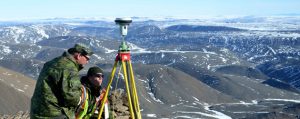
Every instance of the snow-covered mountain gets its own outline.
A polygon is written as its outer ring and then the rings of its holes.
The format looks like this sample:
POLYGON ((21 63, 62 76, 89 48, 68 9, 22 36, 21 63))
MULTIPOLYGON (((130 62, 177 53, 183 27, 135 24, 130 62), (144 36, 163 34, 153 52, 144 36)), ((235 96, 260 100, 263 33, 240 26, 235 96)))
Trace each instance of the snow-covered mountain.
POLYGON ((68 34, 70 32, 68 27, 67 27, 63 25, 55 25, 49 24, 51 25, 45 24, 26 24, 26 25, 6 26, 0 28, 1 43, 15 43, 20 44, 18 43, 27 44, 34 44, 38 42, 44 40, 42 39, 47 39, 51 37, 60 36, 64 36, 68 34))
MULTIPOLYGON (((133 17, 133 22, 130 26, 126 40, 131 48, 133 65, 136 74, 143 117, 148 118, 254 118, 272 117, 277 118, 285 117, 290 118, 299 117, 300 81, 300 18, 296 16, 292 17, 281 16, 261 17, 248 16, 246 17, 189 19, 167 18, 158 18, 154 19, 148 18, 133 17)), ((22 23, 0 23, 0 66, 19 72, 36 79, 44 63, 60 55, 67 49, 77 43, 83 43, 89 45, 95 52, 91 59, 89 64, 81 73, 85 73, 89 66, 97 65, 103 68, 108 76, 112 66, 121 39, 117 27, 111 19, 51 19, 22 23)), ((121 82, 119 87, 125 86, 121 82)))

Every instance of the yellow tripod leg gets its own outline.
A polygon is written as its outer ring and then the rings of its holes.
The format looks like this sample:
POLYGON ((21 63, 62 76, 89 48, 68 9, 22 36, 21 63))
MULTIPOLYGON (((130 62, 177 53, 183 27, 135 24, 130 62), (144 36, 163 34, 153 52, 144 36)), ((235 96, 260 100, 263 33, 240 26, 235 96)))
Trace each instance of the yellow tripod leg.
POLYGON ((100 119, 103 112, 104 106, 107 99, 108 94, 110 90, 110 87, 112 83, 117 66, 118 62, 119 61, 115 61, 113 68, 111 73, 109 82, 107 87, 106 92, 101 102, 100 111, 99 109, 98 119, 100 119))
POLYGON ((126 62, 124 61, 122 61, 122 66, 123 68, 125 81, 127 94, 129 106, 130 111, 129 109, 131 115, 131 119, 135 119, 135 116, 133 112, 132 102, 130 92, 128 81, 127 72, 126 66, 126 62))
POLYGON ((130 85, 132 85, 132 89, 134 100, 133 98, 135 110, 137 112, 135 112, 137 116, 137 119, 142 119, 140 111, 139 102, 139 101, 136 88, 134 76, 132 67, 131 62, 132 61, 128 61, 130 73, 130 77, 131 81, 129 82, 133 83, 130 85))

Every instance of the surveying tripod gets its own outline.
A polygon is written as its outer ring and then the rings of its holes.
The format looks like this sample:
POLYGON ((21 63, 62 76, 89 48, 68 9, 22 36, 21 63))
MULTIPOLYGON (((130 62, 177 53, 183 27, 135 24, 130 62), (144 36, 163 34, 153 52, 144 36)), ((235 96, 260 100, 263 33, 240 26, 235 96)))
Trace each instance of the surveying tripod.
POLYGON ((116 23, 120 25, 120 27, 122 35, 122 42, 120 46, 119 47, 118 53, 115 59, 115 63, 114 63, 112 71, 109 79, 110 79, 107 87, 106 92, 101 102, 100 109, 98 117, 98 119, 100 119, 101 116, 104 108, 104 105, 107 99, 110 89, 112 83, 114 78, 114 75, 116 71, 118 65, 119 63, 121 68, 122 67, 124 75, 124 79, 128 101, 130 114, 131 119, 142 119, 140 111, 139 102, 136 88, 134 76, 130 58, 130 52, 129 48, 126 44, 124 40, 126 38, 124 38, 127 33, 127 28, 130 22, 131 23, 132 22, 131 19, 117 18, 115 21, 116 23))

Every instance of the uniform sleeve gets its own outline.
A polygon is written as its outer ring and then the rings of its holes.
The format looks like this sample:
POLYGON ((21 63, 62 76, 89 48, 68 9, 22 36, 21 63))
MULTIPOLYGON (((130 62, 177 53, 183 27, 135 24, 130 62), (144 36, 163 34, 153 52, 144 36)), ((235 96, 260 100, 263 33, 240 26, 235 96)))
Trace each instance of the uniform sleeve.
POLYGON ((73 70, 64 70, 63 72, 62 89, 62 95, 64 99, 64 105, 68 107, 76 107, 80 101, 81 91, 81 85, 78 72, 73 70))

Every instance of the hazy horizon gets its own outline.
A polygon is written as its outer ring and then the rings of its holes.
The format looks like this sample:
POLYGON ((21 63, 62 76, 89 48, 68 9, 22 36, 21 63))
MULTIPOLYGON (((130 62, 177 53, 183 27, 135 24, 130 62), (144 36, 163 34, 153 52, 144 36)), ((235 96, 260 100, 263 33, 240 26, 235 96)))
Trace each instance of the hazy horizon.
POLYGON ((90 1, 76 1, 66 0, 62 1, 56 0, 48 0, 44 1, 34 0, 28 0, 24 1, 18 0, 11 0, 9 1, 0 1, 0 20, 34 19, 53 18, 80 18, 103 17, 142 17, 169 17, 196 18, 203 17, 226 16, 263 16, 286 15, 295 15, 300 16, 300 10, 298 6, 300 2, 299 0, 287 0, 283 1, 279 0, 229 0, 225 1, 219 0, 202 1, 190 0, 181 1, 177 0, 153 0, 149 1, 143 0, 129 0, 125 2, 120 0, 110 1, 88 0, 90 1))

